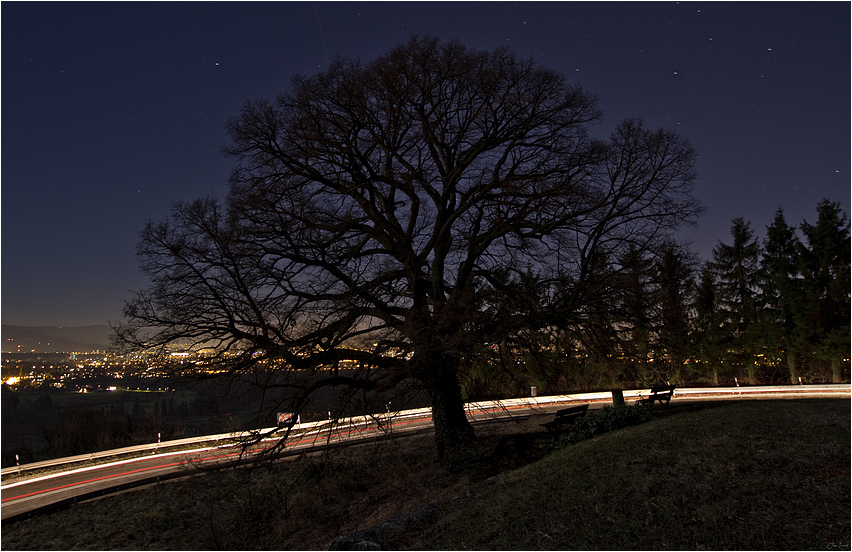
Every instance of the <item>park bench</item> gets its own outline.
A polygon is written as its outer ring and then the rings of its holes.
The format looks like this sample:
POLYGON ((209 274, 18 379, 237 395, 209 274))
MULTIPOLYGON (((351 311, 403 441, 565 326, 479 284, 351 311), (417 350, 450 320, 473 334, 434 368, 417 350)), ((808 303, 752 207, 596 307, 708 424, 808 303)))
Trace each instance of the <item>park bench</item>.
POLYGON ((563 426, 585 416, 588 410, 589 404, 583 404, 583 405, 562 409, 556 412, 554 420, 540 425, 545 426, 550 433, 558 434, 561 430, 563 426))
POLYGON ((640 397, 639 404, 653 406, 654 402, 659 401, 661 405, 665 402, 667 405, 673 396, 673 392, 676 386, 672 385, 666 385, 664 386, 656 386, 651 388, 650 394, 646 397, 640 397))

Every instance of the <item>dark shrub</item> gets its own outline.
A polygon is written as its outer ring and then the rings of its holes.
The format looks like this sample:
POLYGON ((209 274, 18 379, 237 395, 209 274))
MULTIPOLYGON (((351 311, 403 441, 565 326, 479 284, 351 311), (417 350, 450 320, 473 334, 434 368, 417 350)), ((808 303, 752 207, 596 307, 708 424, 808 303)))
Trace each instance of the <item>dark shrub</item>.
POLYGON ((559 436, 552 446, 554 450, 564 447, 606 432, 645 422, 651 419, 651 406, 631 405, 623 405, 615 407, 606 406, 600 413, 580 419, 565 429, 559 436))

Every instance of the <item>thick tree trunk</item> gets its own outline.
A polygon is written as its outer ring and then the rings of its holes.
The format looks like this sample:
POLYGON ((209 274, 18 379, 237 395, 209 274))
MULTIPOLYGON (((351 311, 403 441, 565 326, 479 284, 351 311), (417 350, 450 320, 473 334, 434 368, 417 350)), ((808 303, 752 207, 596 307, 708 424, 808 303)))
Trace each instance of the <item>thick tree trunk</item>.
POLYGON ((474 432, 473 428, 467 419, 460 385, 458 380, 459 360, 457 356, 445 354, 441 351, 428 351, 427 358, 421 359, 421 379, 430 397, 432 405, 432 413, 437 449, 440 458, 453 458, 468 449, 473 440, 474 432))

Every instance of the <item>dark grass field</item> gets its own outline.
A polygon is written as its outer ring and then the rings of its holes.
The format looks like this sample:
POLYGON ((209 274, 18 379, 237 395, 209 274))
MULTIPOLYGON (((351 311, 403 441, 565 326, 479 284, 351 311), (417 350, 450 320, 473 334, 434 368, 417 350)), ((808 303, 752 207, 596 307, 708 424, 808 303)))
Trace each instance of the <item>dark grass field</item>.
POLYGON ((850 401, 792 400, 788 401, 748 401, 666 417, 644 425, 606 434, 555 453, 503 480, 498 488, 446 505, 416 537, 402 544, 410 548, 461 549, 600 549, 753 550, 850 549, 850 401))
POLYGON ((850 403, 849 399, 806 399, 672 404, 656 410, 652 422, 611 432, 548 454, 548 439, 535 417, 524 423, 480 430, 479 449, 464 466, 451 470, 436 461, 431 438, 423 436, 290 460, 266 468, 199 475, 73 506, 66 510, 2 527, 3 550, 232 549, 327 549, 336 536, 367 529, 427 504, 438 504, 433 513, 395 530, 374 532, 369 537, 386 549, 460 550, 587 549, 846 550, 850 549, 850 403))

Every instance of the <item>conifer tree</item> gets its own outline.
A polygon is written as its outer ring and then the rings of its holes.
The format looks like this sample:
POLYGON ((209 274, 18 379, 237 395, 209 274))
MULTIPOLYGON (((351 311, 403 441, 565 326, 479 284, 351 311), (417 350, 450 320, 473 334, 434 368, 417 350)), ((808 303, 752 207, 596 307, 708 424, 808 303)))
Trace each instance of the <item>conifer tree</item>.
POLYGON ((750 385, 757 383, 755 358, 756 342, 755 338, 758 307, 758 274, 760 246, 755 237, 750 223, 739 217, 732 220, 731 234, 733 241, 731 246, 720 242, 714 249, 712 265, 717 277, 717 302, 721 319, 721 342, 724 348, 723 355, 730 361, 745 365, 750 385))
POLYGON ((767 355, 786 364, 791 383, 797 383, 799 374, 797 366, 797 354, 794 336, 796 328, 795 313, 800 301, 800 283, 798 279, 798 241, 795 228, 788 225, 785 219, 783 210, 779 207, 776 211, 773 223, 767 227, 767 233, 763 245, 763 253, 760 270, 761 301, 762 307, 759 318, 760 332, 767 355))
POLYGON ((842 379, 842 361, 850 359, 850 230, 847 216, 841 211, 839 203, 824 199, 817 206, 818 219, 815 226, 803 221, 800 227, 807 243, 799 246, 800 269, 802 274, 803 298, 796 320, 802 342, 813 350, 817 357, 830 363, 833 381, 838 384, 842 379))
POLYGON ((706 261, 701 268, 693 302, 694 317, 692 339, 694 354, 698 361, 711 367, 713 384, 718 386, 719 382, 720 363, 722 355, 720 320, 720 314, 717 308, 716 295, 716 276, 711 262, 706 261))
POLYGON ((689 311, 688 298, 693 294, 694 282, 693 277, 695 261, 693 254, 683 247, 673 243, 664 249, 655 266, 659 286, 657 291, 658 325, 655 358, 667 365, 668 375, 679 382, 681 378, 681 368, 685 359, 689 356, 689 311))

